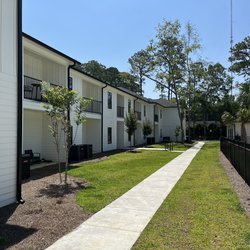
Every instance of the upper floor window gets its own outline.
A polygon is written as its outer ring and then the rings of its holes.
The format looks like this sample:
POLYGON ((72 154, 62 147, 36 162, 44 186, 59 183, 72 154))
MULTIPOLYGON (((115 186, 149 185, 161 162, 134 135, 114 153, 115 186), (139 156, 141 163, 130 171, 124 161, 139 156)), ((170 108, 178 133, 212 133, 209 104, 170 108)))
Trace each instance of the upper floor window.
POLYGON ((112 93, 110 92, 108 92, 108 109, 112 109, 112 93))
POLYGON ((162 110, 160 108, 160 119, 162 119, 162 110))
POLYGON ((132 111, 131 110, 131 100, 128 100, 128 112, 132 111))
POLYGON ((144 118, 146 115, 146 106, 144 104, 144 118))

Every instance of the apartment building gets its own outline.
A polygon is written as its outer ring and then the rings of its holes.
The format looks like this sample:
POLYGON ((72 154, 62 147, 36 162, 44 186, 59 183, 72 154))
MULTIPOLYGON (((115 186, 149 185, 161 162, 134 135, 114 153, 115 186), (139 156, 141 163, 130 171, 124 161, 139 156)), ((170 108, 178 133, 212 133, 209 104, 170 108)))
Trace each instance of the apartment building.
MULTIPOLYGON (((123 88, 115 87, 110 84, 84 73, 79 68, 80 62, 49 46, 21 31, 21 1, 13 0, 2 0, 0 6, 1 21, 0 30, 1 37, 0 44, 0 83, 1 87, 0 98, 1 103, 0 108, 1 119, 0 128, 0 207, 17 201, 22 202, 21 193, 21 157, 25 150, 31 149, 35 152, 39 152, 41 159, 56 161, 57 157, 55 145, 48 129, 50 122, 43 106, 44 101, 41 92, 41 84, 44 80, 51 86, 62 86, 78 91, 79 95, 92 100, 91 104, 86 111, 86 122, 78 127, 73 144, 91 144, 93 148, 93 153, 125 148, 131 145, 140 145, 146 142, 143 133, 143 124, 147 119, 152 124, 153 132, 148 136, 154 138, 155 142, 160 142, 162 138, 168 136, 174 140, 174 129, 180 124, 176 106, 162 99, 156 100, 149 99, 123 88), (137 112, 138 126, 134 136, 129 139, 123 119, 130 110, 137 112)), ((60 160, 64 161, 63 147, 61 142, 60 155, 60 160)), ((73 123, 73 136, 76 132, 76 127, 73 123)), ((70 113, 72 122, 75 114, 70 113)))

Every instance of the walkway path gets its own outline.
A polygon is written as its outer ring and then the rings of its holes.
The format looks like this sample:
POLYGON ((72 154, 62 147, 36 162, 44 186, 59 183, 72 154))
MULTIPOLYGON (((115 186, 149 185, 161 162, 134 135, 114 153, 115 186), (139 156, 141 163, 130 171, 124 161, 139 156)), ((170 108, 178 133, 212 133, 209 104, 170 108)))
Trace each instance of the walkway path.
POLYGON ((177 157, 137 185, 133 188, 87 220, 76 229, 60 239, 47 249, 50 250, 61 250, 65 249, 76 250, 124 250, 132 249, 131 248, 155 213, 182 175, 204 143, 200 142, 177 157))

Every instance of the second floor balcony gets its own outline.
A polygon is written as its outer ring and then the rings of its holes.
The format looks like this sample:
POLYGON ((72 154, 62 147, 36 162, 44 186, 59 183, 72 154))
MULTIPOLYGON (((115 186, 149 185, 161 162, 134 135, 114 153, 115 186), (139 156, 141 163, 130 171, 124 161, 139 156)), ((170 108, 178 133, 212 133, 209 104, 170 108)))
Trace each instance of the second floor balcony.
MULTIPOLYGON (((24 98, 27 99, 28 99, 41 102, 46 102, 46 101, 42 96, 42 80, 41 80, 27 76, 24 76, 24 98)), ((52 87, 60 86, 55 84, 50 83, 49 85, 52 87)))
POLYGON ((101 114, 102 112, 102 102, 100 101, 91 99, 84 97, 84 99, 89 100, 91 100, 91 103, 90 103, 88 107, 87 105, 86 112, 101 114))

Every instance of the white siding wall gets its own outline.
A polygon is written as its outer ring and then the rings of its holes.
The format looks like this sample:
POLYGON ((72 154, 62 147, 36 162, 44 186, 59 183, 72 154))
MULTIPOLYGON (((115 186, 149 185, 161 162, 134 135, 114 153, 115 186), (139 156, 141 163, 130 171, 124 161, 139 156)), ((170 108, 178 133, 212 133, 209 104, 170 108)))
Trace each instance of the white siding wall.
POLYGON ((62 86, 66 86, 66 80, 67 70, 66 65, 60 64, 42 56, 30 51, 26 49, 24 49, 24 75, 35 78, 36 79, 45 81, 62 86))
MULTIPOLYGON (((42 159, 57 161, 57 157, 56 148, 51 135, 48 129, 49 120, 45 112, 41 111, 28 110, 24 110, 24 114, 23 137, 23 150, 31 149, 35 152, 40 153, 42 159)), ((63 145, 63 140, 61 140, 60 155, 60 160, 65 161, 63 145)))
MULTIPOLYGON (((76 133, 76 124, 72 121, 74 121, 74 114, 71 114, 71 119, 73 126, 73 137, 76 134, 74 144, 93 144, 93 153, 99 153, 101 150, 101 114, 86 113, 86 121, 84 125, 79 125, 76 133)), ((90 98, 101 101, 101 88, 103 84, 99 83, 95 84, 92 79, 76 71, 71 70, 71 75, 73 78, 73 89, 79 93, 79 96, 90 98)))
MULTIPOLYGON (((162 134, 163 132, 163 136, 170 136, 171 141, 172 140, 175 140, 175 130, 177 126, 180 126, 180 122, 177 110, 177 108, 167 108, 163 113, 163 123, 164 121, 163 129, 162 134)), ((179 141, 181 137, 179 135, 179 141)))
MULTIPOLYGON (((53 141, 53 138, 48 129, 48 125, 50 124, 49 120, 46 114, 44 113, 42 113, 43 118, 42 135, 42 152, 41 150, 43 157, 47 160, 51 160, 56 162, 57 160, 57 156, 56 147, 53 141)), ((61 137, 60 148, 60 153, 59 157, 61 162, 64 162, 65 160, 65 156, 63 144, 63 137, 61 137)))
POLYGON ((17 4, 16 0, 1 0, 0 3, 0 90, 1 88, 0 95, 0 207, 16 201, 16 163, 17 141, 17 15, 16 17, 17 9, 17 4))
POLYGON ((87 119, 85 126, 86 126, 86 131, 87 131, 85 135, 86 139, 86 143, 88 144, 92 144, 93 146, 93 153, 96 153, 101 152, 101 120, 97 119, 87 119))
POLYGON ((241 123, 235 123, 235 135, 234 136, 238 135, 241 136, 241 123))
POLYGON ((117 130, 116 132, 117 126, 116 127, 117 119, 117 91, 113 88, 108 86, 108 87, 104 89, 103 98, 103 108, 104 112, 103 123, 103 151, 113 150, 117 148, 117 140, 116 135, 117 137, 117 130), (112 109, 108 109, 108 92, 112 92, 112 109), (112 143, 108 145, 108 127, 112 127, 112 143))
MULTIPOLYGON (((71 71, 71 76, 73 79, 73 89, 77 91, 80 94, 78 95, 82 95, 83 84, 82 83, 82 79, 80 74, 74 71, 71 71)), ((82 125, 79 125, 78 129, 76 131, 76 126, 74 122, 73 125, 73 140, 75 137, 75 141, 74 139, 73 144, 82 144, 82 132, 83 130, 82 125)), ((74 121, 74 114, 71 113, 71 121, 74 121)))
POLYGON ((28 150, 30 149, 34 151, 32 152, 38 152, 40 153, 42 158, 44 157, 42 150, 43 127, 43 117, 42 112, 33 111, 29 110, 25 110, 23 113, 23 119, 24 123, 23 130, 23 148, 24 150, 28 150))

